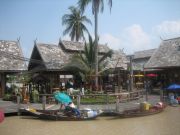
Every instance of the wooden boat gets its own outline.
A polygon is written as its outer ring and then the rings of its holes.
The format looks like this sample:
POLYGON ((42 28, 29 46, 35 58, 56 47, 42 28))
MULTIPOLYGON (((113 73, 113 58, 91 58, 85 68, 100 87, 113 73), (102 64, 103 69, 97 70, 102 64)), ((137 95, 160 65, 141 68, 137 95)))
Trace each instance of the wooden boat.
POLYGON ((28 109, 23 108, 25 109, 21 109, 22 114, 26 114, 31 115, 40 119, 49 120, 53 120, 70 121, 74 121, 89 120, 93 120, 97 118, 102 112, 103 111, 97 110, 98 111, 94 110, 80 110, 80 116, 78 116, 71 114, 73 115, 68 115, 63 112, 64 111, 54 110, 38 110, 32 109, 26 108, 28 109), (89 113, 90 112, 92 113, 89 113))
POLYGON ((115 112, 116 116, 123 118, 138 117, 151 115, 160 113, 161 112, 165 109, 163 108, 161 108, 154 106, 152 107, 148 110, 143 110, 143 111, 139 109, 136 109, 126 110, 121 113, 116 112, 116 114, 115 112))

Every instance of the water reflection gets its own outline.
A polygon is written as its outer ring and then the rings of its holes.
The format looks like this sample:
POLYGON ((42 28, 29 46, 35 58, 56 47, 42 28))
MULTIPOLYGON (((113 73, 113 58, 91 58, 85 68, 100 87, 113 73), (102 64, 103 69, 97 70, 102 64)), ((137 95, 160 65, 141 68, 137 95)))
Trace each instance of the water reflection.
POLYGON ((36 119, 32 119, 28 116, 29 117, 10 117, 6 118, 4 122, 0 124, 0 134, 3 135, 40 135, 38 134, 47 135, 61 135, 59 134, 68 135, 90 135, 94 134, 99 135, 179 135, 180 131, 180 106, 176 107, 169 107, 162 113, 150 116, 134 118, 130 118, 122 119, 111 117, 101 117, 96 120, 90 121, 71 121, 73 122, 65 121, 47 121, 36 119))

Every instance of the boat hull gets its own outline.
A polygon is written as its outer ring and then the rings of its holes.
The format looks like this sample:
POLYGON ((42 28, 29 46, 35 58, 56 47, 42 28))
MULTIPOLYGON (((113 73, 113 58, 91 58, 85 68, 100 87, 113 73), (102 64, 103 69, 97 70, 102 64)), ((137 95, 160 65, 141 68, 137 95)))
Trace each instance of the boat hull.
POLYGON ((89 117, 84 115, 84 110, 80 110, 81 114, 82 115, 78 117, 73 115, 72 116, 68 116, 63 113, 63 111, 60 112, 59 110, 35 110, 25 109, 21 109, 21 113, 25 115, 25 114, 30 115, 36 117, 40 119, 49 120, 53 120, 68 121, 79 121, 88 120, 92 120, 96 119, 100 114, 101 116, 101 112, 96 111, 96 115, 91 116, 89 117))

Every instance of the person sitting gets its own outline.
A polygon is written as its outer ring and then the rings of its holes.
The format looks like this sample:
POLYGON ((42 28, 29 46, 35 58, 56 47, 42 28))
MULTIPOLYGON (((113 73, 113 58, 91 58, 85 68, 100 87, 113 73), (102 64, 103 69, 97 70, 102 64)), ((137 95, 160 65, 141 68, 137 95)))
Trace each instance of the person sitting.
POLYGON ((80 117, 81 115, 80 111, 76 108, 73 102, 70 102, 69 104, 65 106, 65 108, 64 113, 68 116, 75 116, 80 117))

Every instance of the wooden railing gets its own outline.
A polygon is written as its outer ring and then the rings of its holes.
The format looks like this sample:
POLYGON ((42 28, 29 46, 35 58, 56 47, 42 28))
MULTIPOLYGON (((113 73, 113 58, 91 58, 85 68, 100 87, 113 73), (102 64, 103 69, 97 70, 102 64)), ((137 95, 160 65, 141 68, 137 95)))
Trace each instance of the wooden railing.
MULTIPOLYGON (((70 95, 76 98, 77 104, 77 108, 80 108, 81 103, 81 99, 84 98, 99 98, 97 97, 101 96, 105 97, 105 102, 108 106, 110 104, 109 100, 111 97, 115 97, 114 103, 116 104, 116 108, 117 112, 119 108, 119 103, 123 102, 127 102, 135 99, 139 99, 139 98, 143 97, 143 92, 145 91, 136 91, 132 92, 126 92, 110 94, 93 94, 77 95, 70 95)), ((53 94, 41 94, 38 96, 41 96, 42 102, 42 109, 45 110, 46 108, 46 103, 50 100, 54 99, 53 96, 53 94)), ((17 105, 18 115, 20 115, 20 108, 21 104, 20 101, 20 97, 18 94, 17 99, 17 105)))
MULTIPOLYGON (((86 98, 97 98, 101 96, 106 97, 103 99, 105 99, 104 101, 107 105, 110 104, 110 98, 113 97, 115 98, 114 103, 116 103, 116 109, 118 105, 118 104, 122 102, 127 102, 133 100, 138 99, 143 97, 143 92, 145 91, 140 90, 142 91, 126 92, 119 93, 107 94, 93 94, 77 95, 70 95, 75 98, 76 98, 77 104, 77 108, 80 108, 81 103, 81 99, 86 98)), ((53 98, 53 94, 40 94, 39 96, 43 97, 42 98, 42 107, 45 111, 46 106, 46 102, 47 103, 51 102, 49 100, 55 99, 53 98)))

